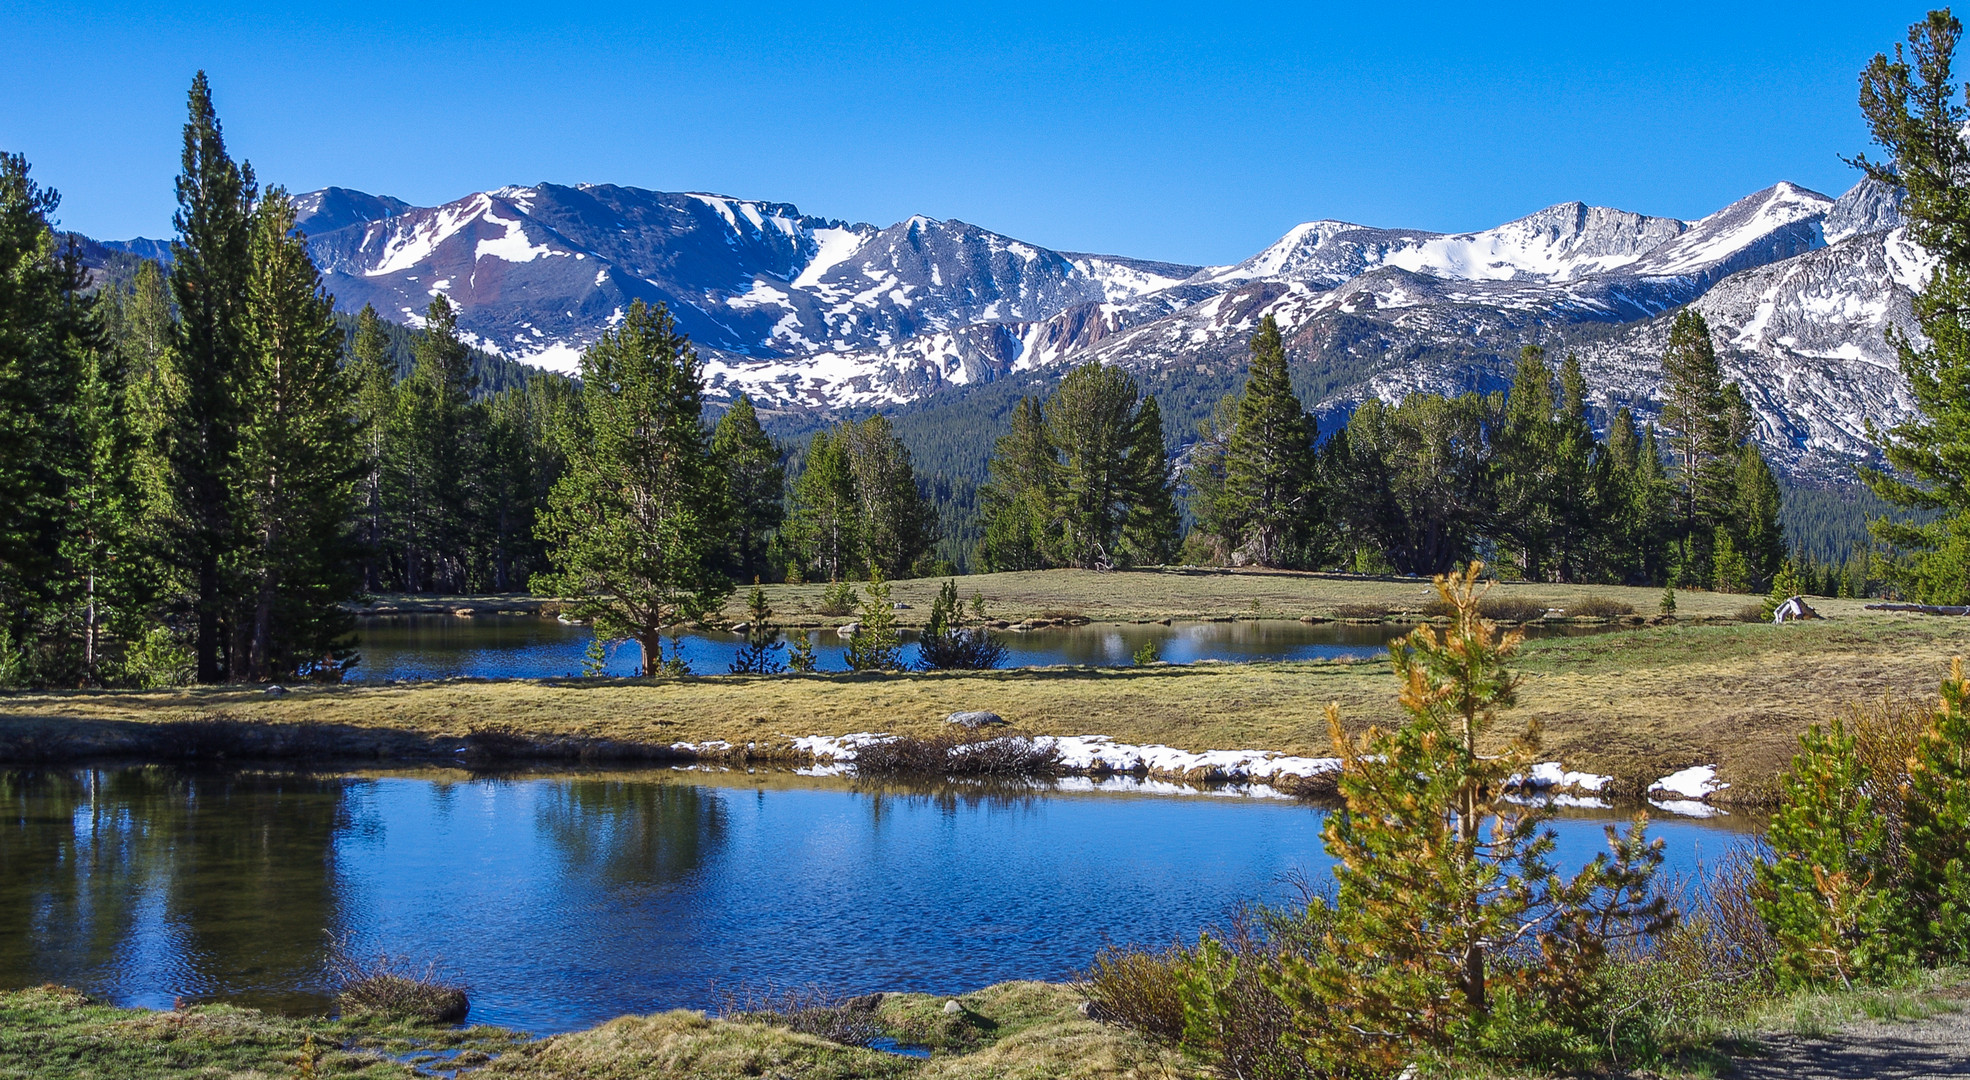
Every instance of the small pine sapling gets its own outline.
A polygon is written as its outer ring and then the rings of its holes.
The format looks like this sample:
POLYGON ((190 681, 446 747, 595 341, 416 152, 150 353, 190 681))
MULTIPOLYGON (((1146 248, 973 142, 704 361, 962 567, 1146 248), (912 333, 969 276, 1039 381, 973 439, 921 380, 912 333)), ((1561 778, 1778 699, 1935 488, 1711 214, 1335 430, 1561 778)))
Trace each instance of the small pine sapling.
POLYGON ((745 643, 728 667, 732 674, 777 674, 785 669, 778 656, 785 643, 780 640, 778 630, 770 621, 773 613, 762 587, 755 584, 748 597, 747 609, 749 616, 745 643))
POLYGON ((1003 660, 1007 650, 1005 645, 992 637, 983 628, 969 629, 964 626, 963 610, 954 581, 947 580, 934 601, 920 640, 919 666, 925 670, 983 670, 995 667, 1003 660))
POLYGON ((1152 640, 1148 640, 1136 649, 1132 655, 1133 663, 1137 666, 1145 666, 1155 663, 1159 658, 1159 653, 1156 643, 1152 640))
POLYGON ((1324 950, 1311 959, 1289 955, 1264 977, 1271 990, 1303 1017, 1323 1015, 1332 1019, 1298 1025, 1309 1064, 1330 1075, 1393 1075, 1421 1049, 1447 1050, 1486 1042, 1494 1012, 1536 1011, 1562 1022, 1594 1014, 1607 944, 1667 929, 1675 916, 1651 887, 1663 844, 1646 839, 1646 817, 1639 814, 1625 837, 1609 829, 1611 854, 1602 854, 1569 881, 1554 870, 1550 805, 1511 798, 1514 777, 1526 775, 1537 758, 1536 725, 1495 754, 1481 752, 1499 711, 1513 705, 1518 678, 1505 666, 1524 634, 1503 634, 1480 614, 1479 563, 1464 573, 1435 581, 1453 621, 1446 628, 1423 627, 1390 647, 1406 721, 1394 732, 1373 728, 1357 739, 1343 732, 1337 705, 1327 711, 1331 739, 1344 764, 1338 782, 1345 805, 1325 823, 1326 848, 1338 860, 1333 919, 1324 950))
POLYGON ((788 666, 792 671, 803 674, 813 674, 817 669, 817 659, 811 637, 804 630, 797 633, 793 639, 787 660, 788 666))
POLYGON ((895 670, 901 667, 900 640, 890 595, 890 587, 877 567, 871 567, 869 579, 863 591, 863 599, 859 624, 848 643, 846 658, 850 670, 857 671, 895 670))
POLYGON ((1876 802, 1876 784, 1894 777, 1876 777, 1866 756, 1857 752, 1857 735, 1837 717, 1827 728, 1816 725, 1800 737, 1800 751, 1781 780, 1780 801, 1766 835, 1774 856, 1755 867, 1754 904, 1777 944, 1780 981, 1787 987, 1845 987, 1886 976, 1904 962, 1909 944, 1902 930, 1892 823, 1876 802))
POLYGON ((1970 688, 1960 658, 1953 660, 1949 677, 1942 685, 1940 702, 1912 761, 1907 786, 1906 862, 1910 873, 1910 909, 1920 913, 1914 935, 1933 964, 1960 964, 1970 957, 1970 710, 1970 688))
POLYGON ((1675 615, 1677 605, 1675 584, 1672 582, 1665 586, 1659 605, 1659 612, 1664 615, 1675 615))

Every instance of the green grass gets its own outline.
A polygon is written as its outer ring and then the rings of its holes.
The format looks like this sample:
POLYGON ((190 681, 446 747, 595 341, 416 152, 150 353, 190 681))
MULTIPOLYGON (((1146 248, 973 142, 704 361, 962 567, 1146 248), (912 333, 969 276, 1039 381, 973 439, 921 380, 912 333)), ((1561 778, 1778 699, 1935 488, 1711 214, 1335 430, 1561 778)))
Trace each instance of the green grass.
MULTIPOLYGON (((976 672, 691 677, 678 680, 459 680, 407 686, 302 687, 272 698, 253 687, 131 691, 57 691, 0 693, 0 761, 55 757, 156 755, 154 724, 217 715, 251 726, 271 748, 393 762, 448 755, 475 730, 495 729, 531 739, 568 739, 577 747, 607 742, 652 745, 723 740, 757 761, 785 760, 794 737, 877 730, 921 736, 938 734, 954 710, 993 710, 1031 734, 1105 734, 1126 742, 1167 744, 1189 750, 1262 749, 1319 756, 1331 752, 1321 712, 1336 701, 1349 728, 1397 722, 1396 684, 1384 661, 1023 669, 976 672)), ((1694 764, 1717 764, 1733 798, 1755 802, 1790 761, 1799 732, 1856 704, 1893 694, 1932 695, 1952 656, 1970 653, 1970 619, 1876 614, 1777 627, 1764 624, 1677 625, 1526 643, 1516 666, 1526 678, 1502 732, 1536 719, 1547 757, 1616 777, 1617 789, 1634 795, 1655 778, 1694 764)))
POLYGON ((455 1029, 292 1018, 215 1004, 168 1012, 121 1009, 96 1003, 73 991, 48 987, 0 993, 0 1078, 7 1080, 245 1080, 249 1078, 345 1077, 380 1080, 412 1077, 411 1061, 433 1068, 474 1067, 468 1075, 536 1080, 734 1080, 753 1077, 798 1077, 807 1080, 982 1080, 991 1076, 1038 1080, 1122 1080, 1202 1076, 1196 1066, 1128 1031, 1079 1018, 1075 991, 1055 984, 1014 982, 960 996, 965 1011, 954 1019, 940 1011, 947 998, 916 994, 888 996, 878 1016, 901 1037, 917 1037, 938 1047, 927 1062, 834 1043, 765 1023, 724 1021, 685 1011, 621 1017, 586 1030, 535 1040, 492 1028, 455 1029))
POLYGON ((50 987, 0 993, 0 1078, 11 1080, 105 1080, 330 1076, 390 1080, 414 1075, 402 1060, 431 1052, 478 1062, 511 1051, 523 1041, 512 1033, 486 1028, 454 1029, 291 1018, 223 1005, 207 1005, 166 1012, 121 1009, 94 1002, 76 991, 50 987))

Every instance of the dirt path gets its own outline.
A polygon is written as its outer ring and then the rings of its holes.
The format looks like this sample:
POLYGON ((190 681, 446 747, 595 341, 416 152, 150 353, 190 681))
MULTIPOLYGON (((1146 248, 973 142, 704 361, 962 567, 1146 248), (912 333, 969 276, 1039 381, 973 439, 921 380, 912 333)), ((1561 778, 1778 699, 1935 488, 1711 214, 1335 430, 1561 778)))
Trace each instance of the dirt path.
POLYGON ((1844 1027, 1838 1034, 1822 1038, 1787 1035, 1766 1038, 1764 1055, 1736 1059, 1731 1076, 1748 1080, 1899 1080, 1906 1078, 1970 1078, 1970 1012, 1956 1010, 1914 1022, 1865 1022, 1844 1027))

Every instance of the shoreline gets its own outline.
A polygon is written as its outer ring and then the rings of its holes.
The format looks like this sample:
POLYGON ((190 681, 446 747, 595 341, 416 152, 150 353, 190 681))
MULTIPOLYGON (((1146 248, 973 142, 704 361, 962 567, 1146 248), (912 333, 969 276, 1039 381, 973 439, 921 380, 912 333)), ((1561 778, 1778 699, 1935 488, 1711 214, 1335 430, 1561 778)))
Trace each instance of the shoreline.
MULTIPOLYGON (((1331 758, 1323 712, 1337 701, 1349 733, 1396 722, 1395 683, 1384 661, 1312 661, 759 676, 717 675, 670 679, 445 680, 407 684, 298 685, 278 695, 253 686, 0 692, 0 765, 101 758, 324 757, 415 764, 510 760, 811 765, 797 742, 876 732, 927 740, 947 736, 951 713, 987 710, 1009 721, 1000 731, 1156 749, 1141 771, 1178 780, 1209 778, 1208 767, 1248 774, 1271 758, 1331 758)), ((1518 707, 1506 716, 1501 733, 1538 723, 1541 760, 1605 778, 1604 795, 1643 798, 1657 782, 1698 767, 1719 787, 1694 797, 1725 806, 1764 803, 1807 727, 1887 696, 1932 697, 1952 658, 1970 653, 1970 622, 1913 615, 1879 615, 1787 625, 1668 626, 1527 641, 1515 665, 1523 677, 1518 707)), ((1132 772, 1136 766, 1091 758, 1081 766, 1091 775, 1132 772)))

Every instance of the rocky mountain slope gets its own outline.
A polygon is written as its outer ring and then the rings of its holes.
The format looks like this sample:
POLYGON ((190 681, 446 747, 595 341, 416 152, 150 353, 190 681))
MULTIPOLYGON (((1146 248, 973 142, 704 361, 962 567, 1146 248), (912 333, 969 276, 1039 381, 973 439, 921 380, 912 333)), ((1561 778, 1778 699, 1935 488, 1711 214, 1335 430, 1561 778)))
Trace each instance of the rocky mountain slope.
MULTIPOLYGON (((1892 422, 1910 406, 1883 330, 1912 328, 1908 300, 1927 274, 1927 257, 1901 234, 1897 193, 1865 182, 1836 200, 1783 182, 1693 222, 1567 202, 1478 233, 1446 234, 1319 220, 1298 226, 1250 259, 1212 268, 1049 250, 958 221, 916 217, 885 227, 813 217, 788 204, 604 185, 507 187, 430 208, 336 187, 297 196, 298 222, 342 309, 374 304, 386 317, 416 326, 433 293, 444 293, 462 308, 461 326, 475 345, 500 356, 562 371, 636 299, 665 303, 704 353, 713 395, 750 394, 767 406, 800 410, 889 407, 1021 373, 1046 373, 1095 358, 1141 370, 1221 375, 1241 369, 1251 329, 1268 313, 1285 326, 1301 384, 1329 426, 1366 396, 1502 387, 1519 347, 1530 341, 1580 353, 1598 402, 1654 415, 1667 313, 1693 302, 1715 326, 1729 372, 1743 383, 1760 415, 1760 438, 1789 472, 1826 475, 1868 449, 1866 422, 1892 422)), ((92 248, 156 257, 155 241, 127 241, 92 248)))

